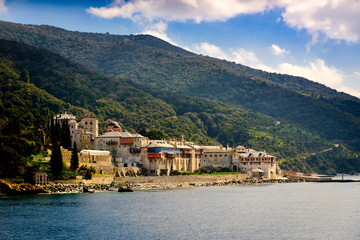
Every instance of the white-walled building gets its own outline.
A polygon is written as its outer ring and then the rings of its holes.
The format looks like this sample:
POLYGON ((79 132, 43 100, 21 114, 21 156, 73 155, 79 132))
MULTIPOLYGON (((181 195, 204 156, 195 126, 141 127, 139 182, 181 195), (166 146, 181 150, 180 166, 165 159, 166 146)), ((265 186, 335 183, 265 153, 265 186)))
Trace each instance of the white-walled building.
POLYGON ((264 151, 262 152, 256 151, 252 149, 239 148, 239 151, 232 154, 232 159, 231 170, 237 172, 241 172, 248 173, 251 177, 253 172, 257 175, 262 173, 263 177, 271 179, 276 179, 276 158, 273 156, 268 154, 264 151))

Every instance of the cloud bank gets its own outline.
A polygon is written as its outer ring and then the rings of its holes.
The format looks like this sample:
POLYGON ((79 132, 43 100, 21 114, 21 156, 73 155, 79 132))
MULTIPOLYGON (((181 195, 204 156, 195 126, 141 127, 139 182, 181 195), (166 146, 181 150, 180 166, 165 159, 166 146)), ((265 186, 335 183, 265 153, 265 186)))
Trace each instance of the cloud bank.
POLYGON ((317 38, 319 33, 323 34, 325 37, 338 40, 344 40, 348 42, 359 42, 360 38, 360 1, 356 0, 321 0, 317 1, 309 0, 296 1, 290 0, 132 0, 128 1, 120 0, 114 0, 110 5, 98 8, 92 7, 88 8, 87 12, 96 16, 109 19, 117 17, 124 18, 128 18, 134 21, 163 21, 167 22, 174 21, 182 22, 191 21, 198 23, 205 22, 224 21, 243 14, 254 14, 278 8, 282 9, 282 21, 286 23, 289 27, 296 29, 305 29, 311 34, 317 38))
MULTIPOLYGON (((222 49, 216 45, 205 42, 194 46, 193 51, 197 53, 230 61, 234 61, 235 63, 242 64, 254 68, 270 72, 274 72, 296 76, 300 76, 325 85, 332 88, 352 95, 360 98, 360 92, 344 85, 344 80, 346 76, 338 69, 332 66, 328 66, 323 59, 316 59, 312 61, 304 61, 304 63, 300 65, 284 62, 272 67, 263 63, 256 55, 254 52, 241 48, 231 51, 229 55, 222 49)), ((353 73, 360 78, 360 72, 353 73)), ((270 47, 271 51, 274 48, 270 47)), ((278 46, 279 49, 282 49, 278 46)))
POLYGON ((6 12, 7 11, 7 7, 5 5, 5 0, 0 0, 0 12, 6 12))
POLYGON ((272 44, 271 48, 272 52, 273 55, 278 56, 284 56, 285 54, 289 54, 290 52, 290 51, 283 48, 283 49, 278 46, 279 45, 272 44))

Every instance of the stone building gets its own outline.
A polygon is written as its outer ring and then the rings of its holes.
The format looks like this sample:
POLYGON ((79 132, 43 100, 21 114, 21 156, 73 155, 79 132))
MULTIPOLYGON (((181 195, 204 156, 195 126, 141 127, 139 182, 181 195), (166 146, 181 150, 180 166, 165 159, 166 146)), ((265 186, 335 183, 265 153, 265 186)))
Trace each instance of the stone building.
POLYGON ((114 173, 114 169, 112 159, 112 157, 109 151, 91 150, 81 150, 79 154, 79 165, 85 165, 88 167, 94 167, 98 173, 114 173))
POLYGON ((86 131, 84 132, 89 132, 92 136, 92 137, 96 138, 98 135, 98 121, 94 114, 92 113, 88 113, 88 114, 84 116, 81 120, 81 124, 80 122, 81 127, 86 131))
POLYGON ((118 161, 132 161, 140 163, 141 159, 141 148, 146 146, 148 143, 148 139, 140 134, 132 134, 125 131, 119 132, 115 132, 111 131, 99 136, 95 140, 94 147, 95 149, 104 150, 110 151, 112 156, 118 161))
POLYGON ((122 132, 122 130, 119 124, 115 121, 111 121, 108 125, 107 130, 109 131, 118 132, 122 132))
POLYGON ((69 122, 70 134, 72 143, 72 147, 75 141, 76 143, 78 148, 81 149, 92 149, 93 147, 93 143, 95 139, 98 135, 98 121, 93 113, 90 113, 86 115, 82 118, 80 122, 76 122, 76 117, 71 114, 69 114, 65 112, 65 114, 60 114, 54 117, 61 121, 59 122, 66 120, 69 122))
POLYGON ((265 152, 260 152, 240 146, 233 149, 228 147, 216 146, 198 146, 191 142, 185 142, 183 136, 180 141, 176 140, 151 140, 139 134, 132 134, 121 128, 117 122, 111 121, 107 127, 108 132, 101 135, 98 132, 98 121, 93 113, 89 113, 78 123, 73 115, 67 113, 57 115, 56 118, 60 120, 69 122, 72 141, 77 143, 78 148, 83 150, 80 154, 80 162, 86 163, 90 166, 96 166, 100 171, 114 172, 118 172, 120 168, 123 175, 132 167, 132 172, 138 172, 139 168, 144 167, 151 173, 158 174, 166 169, 168 175, 172 170, 193 172, 200 167, 205 167, 209 169, 215 167, 238 172, 239 171, 255 175, 260 175, 266 178, 276 178, 276 164, 275 157, 270 155, 265 152))
POLYGON ((143 152, 148 153, 145 155, 143 154, 142 162, 144 167, 154 174, 158 174, 160 169, 166 169, 168 174, 173 170, 182 171, 186 171, 193 172, 200 167, 200 162, 202 151, 201 147, 189 142, 184 142, 182 138, 182 141, 178 141, 174 140, 170 141, 160 140, 150 140, 148 145, 144 148, 143 152))
POLYGON ((232 153, 230 148, 224 148, 220 146, 215 147, 205 146, 204 147, 204 152, 201 158, 201 166, 210 169, 214 167, 219 168, 226 168, 230 169, 231 165, 231 153, 232 153))
POLYGON ((48 183, 47 177, 47 173, 45 172, 43 172, 39 170, 33 173, 33 181, 35 185, 47 185, 48 183))
POLYGON ((256 151, 252 149, 246 149, 239 146, 232 155, 232 162, 231 167, 232 171, 249 173, 250 176, 255 175, 260 175, 265 178, 274 179, 276 178, 276 172, 277 168, 276 163, 276 159, 274 156, 270 155, 263 151, 263 152, 256 151))

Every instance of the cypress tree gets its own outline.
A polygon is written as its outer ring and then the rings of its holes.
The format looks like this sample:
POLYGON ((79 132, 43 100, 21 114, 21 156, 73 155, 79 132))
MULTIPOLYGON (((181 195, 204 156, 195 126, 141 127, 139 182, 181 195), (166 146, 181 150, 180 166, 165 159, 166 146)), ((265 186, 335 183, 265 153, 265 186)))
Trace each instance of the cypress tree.
POLYGON ((74 146, 72 152, 70 164, 71 164, 70 168, 74 171, 74 178, 75 176, 75 171, 78 169, 79 165, 78 151, 76 142, 74 142, 74 146))
POLYGON ((60 147, 57 143, 54 143, 50 162, 51 171, 54 176, 58 177, 62 175, 63 167, 62 157, 60 147))
POLYGON ((29 73, 25 68, 20 74, 20 79, 25 82, 28 83, 30 83, 30 80, 29 73))
POLYGON ((71 138, 69 122, 66 120, 62 122, 61 137, 61 144, 64 148, 69 149, 71 148, 71 138))

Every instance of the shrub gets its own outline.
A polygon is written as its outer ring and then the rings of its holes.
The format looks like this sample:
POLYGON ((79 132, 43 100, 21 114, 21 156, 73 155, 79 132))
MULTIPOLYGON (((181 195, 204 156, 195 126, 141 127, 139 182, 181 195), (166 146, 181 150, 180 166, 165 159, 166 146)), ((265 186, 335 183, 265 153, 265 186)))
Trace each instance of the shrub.
POLYGON ((167 176, 168 172, 168 169, 160 169, 160 175, 163 176, 167 176))
POLYGON ((170 175, 173 176, 180 175, 180 172, 176 170, 172 170, 171 172, 170 170, 170 175))
POLYGON ((207 169, 205 167, 201 167, 197 169, 193 172, 196 173, 207 173, 207 169))

